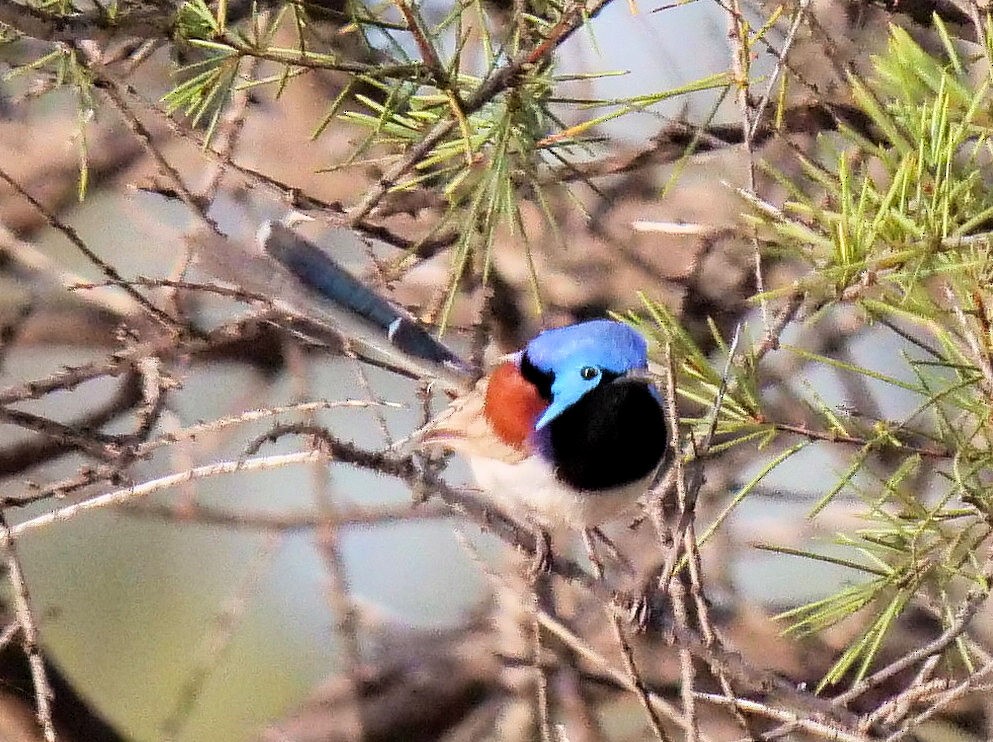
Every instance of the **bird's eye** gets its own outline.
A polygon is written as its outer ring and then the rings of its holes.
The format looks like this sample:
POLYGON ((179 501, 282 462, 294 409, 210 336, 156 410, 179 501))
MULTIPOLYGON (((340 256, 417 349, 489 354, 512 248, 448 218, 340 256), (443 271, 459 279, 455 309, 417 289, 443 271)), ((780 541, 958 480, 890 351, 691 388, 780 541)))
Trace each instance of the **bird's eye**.
POLYGON ((596 367, 588 366, 582 368, 580 372, 582 379, 589 381, 595 378, 599 375, 599 371, 596 367))

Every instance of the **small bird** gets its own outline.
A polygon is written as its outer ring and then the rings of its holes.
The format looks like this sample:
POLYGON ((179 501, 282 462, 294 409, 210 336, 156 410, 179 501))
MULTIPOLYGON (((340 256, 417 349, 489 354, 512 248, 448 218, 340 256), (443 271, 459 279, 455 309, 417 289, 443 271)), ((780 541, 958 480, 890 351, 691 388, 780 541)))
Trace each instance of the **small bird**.
POLYGON ((506 514, 545 534, 564 526, 586 530, 617 516, 647 490, 664 461, 670 436, 660 393, 650 382, 646 341, 635 329, 617 321, 598 319, 540 332, 522 350, 506 357, 470 389, 465 382, 472 377, 471 367, 417 324, 413 317, 365 287, 319 248, 280 223, 269 223, 260 232, 262 247, 332 316, 344 311, 358 318, 379 341, 363 340, 397 363, 408 363, 420 373, 433 371, 462 389, 445 411, 410 439, 411 445, 422 448, 443 447, 466 457, 482 492, 506 514))
POLYGON ((521 351, 506 358, 418 436, 420 445, 442 445, 466 456, 481 489, 503 503, 510 503, 512 514, 524 513, 528 521, 546 529, 567 525, 577 529, 590 528, 615 517, 646 491, 661 465, 668 443, 668 430, 660 396, 647 377, 647 346, 641 335, 623 323, 601 319, 543 331, 521 351))

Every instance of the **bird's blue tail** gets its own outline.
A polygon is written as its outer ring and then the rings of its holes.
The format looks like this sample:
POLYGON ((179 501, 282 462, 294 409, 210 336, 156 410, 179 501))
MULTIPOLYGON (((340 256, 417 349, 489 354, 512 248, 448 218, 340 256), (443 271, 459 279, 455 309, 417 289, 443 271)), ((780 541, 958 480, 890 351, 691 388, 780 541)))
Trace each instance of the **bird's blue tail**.
POLYGON ((271 221, 260 230, 259 238, 265 251, 294 276, 298 283, 305 287, 309 295, 333 314, 339 316, 343 313, 352 316, 345 318, 357 321, 378 338, 359 338, 375 347, 398 351, 458 377, 471 376, 470 366, 425 330, 409 313, 386 300, 349 273, 323 250, 281 223, 271 221))

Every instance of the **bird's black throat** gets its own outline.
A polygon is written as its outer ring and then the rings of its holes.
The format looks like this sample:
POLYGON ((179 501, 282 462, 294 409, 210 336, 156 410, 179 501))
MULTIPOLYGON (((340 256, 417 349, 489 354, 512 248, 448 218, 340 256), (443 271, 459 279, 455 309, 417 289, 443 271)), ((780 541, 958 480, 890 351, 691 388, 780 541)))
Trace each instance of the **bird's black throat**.
POLYGON ((602 382, 550 422, 548 426, 551 453, 560 481, 583 490, 604 490, 633 482, 651 473, 664 457, 668 441, 668 430, 661 404, 644 382, 606 377, 602 382))

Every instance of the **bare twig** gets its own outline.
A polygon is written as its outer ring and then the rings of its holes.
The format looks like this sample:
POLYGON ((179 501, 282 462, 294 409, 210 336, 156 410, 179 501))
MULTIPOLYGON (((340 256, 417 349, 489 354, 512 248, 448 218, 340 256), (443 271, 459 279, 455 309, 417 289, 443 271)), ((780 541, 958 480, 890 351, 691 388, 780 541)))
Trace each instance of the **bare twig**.
MULTIPOLYGON (((648 691, 637 665, 632 648, 624 632, 624 628, 620 615, 611 609, 608 616, 615 639, 621 654, 629 682, 639 700, 655 739, 661 742, 667 742, 669 738, 664 731, 661 720, 650 699, 648 691)), ((590 531, 585 529, 582 534, 587 553, 593 567, 596 578, 602 581, 604 577, 604 570, 595 550, 590 531)), ((692 718, 687 714, 688 731, 695 738, 696 731, 692 718)))
POLYGON ((113 506, 119 506, 156 492, 163 491, 184 483, 236 472, 266 470, 294 464, 306 463, 322 459, 321 452, 307 451, 288 454, 213 463, 151 480, 142 484, 120 489, 54 510, 19 523, 11 529, 14 536, 19 537, 26 532, 75 518, 83 512, 113 506))
POLYGON ((184 330, 174 320, 133 288, 123 283, 123 278, 114 267, 96 254, 82 239, 73 227, 67 224, 35 198, 15 179, 0 166, 0 178, 10 186, 36 210, 50 226, 58 231, 78 250, 106 276, 113 281, 119 281, 124 289, 138 305, 163 326, 174 331, 184 330))
POLYGON ((0 510, 0 549, 13 590, 14 613, 21 631, 23 647, 28 659, 34 690, 37 719, 43 733, 46 742, 56 742, 56 732, 52 717, 52 705, 53 695, 39 646, 39 634, 31 609, 29 592, 17 553, 14 540, 14 533, 8 524, 2 510, 0 510))
POLYGON ((926 710, 906 721, 899 730, 886 738, 884 742, 897 742, 904 739, 923 723, 933 718, 951 704, 960 699, 969 693, 978 691, 982 680, 987 679, 993 672, 993 664, 988 664, 975 671, 967 678, 953 687, 937 695, 926 710))
MULTIPOLYGON (((487 76, 472 95, 464 101, 461 107, 462 113, 467 116, 475 112, 506 89, 529 67, 543 61, 585 22, 603 10, 613 0, 595 0, 589 8, 585 8, 585 3, 572 0, 568 5, 559 22, 545 33, 543 42, 533 49, 524 49, 506 64, 497 68, 487 76)), ((408 149, 404 157, 386 171, 368 191, 362 200, 349 214, 349 224, 354 225, 363 220, 373 211, 388 191, 450 133, 457 126, 458 120, 454 115, 440 121, 419 141, 408 149)))
MULTIPOLYGON (((697 742, 700 736, 699 721, 695 699, 693 694, 696 686, 696 669, 693 662, 693 658, 688 648, 680 646, 677 650, 679 656, 680 672, 680 689, 687 732, 686 738, 687 742, 697 742)), ((684 631, 688 631, 690 627, 686 601, 686 591, 682 580, 678 579, 669 581, 669 593, 675 621, 677 626, 684 631)))
MULTIPOLYGON (((275 514, 263 511, 227 510, 196 503, 184 504, 179 508, 167 504, 133 503, 120 507, 121 512, 136 517, 155 519, 177 523, 193 523, 239 529, 278 532, 292 532, 317 529, 325 519, 321 516, 309 513, 296 515, 290 514, 275 514)), ((366 527, 445 518, 451 514, 442 507, 429 503, 416 505, 407 502, 393 505, 339 508, 336 520, 340 528, 366 527)))
POLYGON ((743 698, 729 699, 724 695, 700 692, 696 692, 695 697, 700 701, 719 706, 726 707, 730 706, 774 720, 787 722, 817 737, 836 742, 869 742, 869 738, 853 730, 849 730, 831 723, 826 723, 817 719, 807 717, 792 710, 776 708, 760 702, 743 698))
POLYGON ((967 630, 974 616, 986 602, 990 594, 990 585, 993 580, 993 556, 986 560, 979 577, 979 584, 970 590, 947 628, 935 639, 903 656, 889 665, 857 683, 847 691, 837 696, 832 703, 838 706, 845 705, 898 674, 943 651, 954 642, 967 630))
MULTIPOLYGON (((757 190, 756 167, 754 147, 752 138, 759 118, 752 115, 750 95, 750 41, 747 37, 749 31, 738 0, 730 0, 728 11, 728 35, 732 42, 731 66, 734 74, 743 135, 744 139, 743 145, 747 156, 748 188, 753 194, 757 190)), ((769 331, 769 320, 767 303, 764 297, 764 283, 761 252, 757 227, 753 226, 749 229, 753 250, 754 270, 756 290, 760 296, 760 307, 763 325, 767 335, 769 331)), ((783 52, 781 59, 785 59, 787 53, 783 52)))
POLYGON ((59 14, 16 2, 0 3, 0 21, 26 35, 40 40, 66 42, 116 35, 134 35, 167 38, 171 35, 172 16, 162 6, 135 4, 126 12, 118 13, 111 16, 100 6, 91 11, 59 14))

